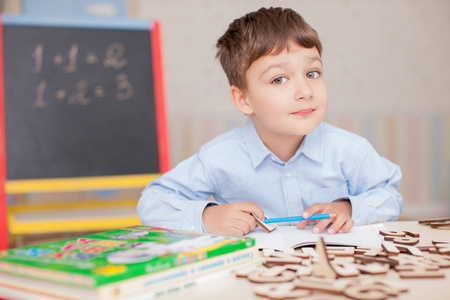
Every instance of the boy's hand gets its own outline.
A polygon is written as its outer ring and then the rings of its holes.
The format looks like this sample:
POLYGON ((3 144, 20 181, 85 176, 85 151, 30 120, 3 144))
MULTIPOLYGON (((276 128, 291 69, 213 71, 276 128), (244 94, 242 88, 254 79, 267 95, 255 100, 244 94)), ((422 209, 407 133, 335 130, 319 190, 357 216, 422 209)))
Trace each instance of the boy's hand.
POLYGON ((203 213, 203 220, 206 230, 211 233, 242 236, 255 229, 256 225, 256 221, 254 217, 249 214, 252 212, 260 219, 264 219, 264 213, 258 205, 252 202, 237 202, 235 203, 231 203, 219 205, 212 205, 206 207, 203 213))
POLYGON ((318 203, 314 204, 304 211, 302 215, 305 218, 309 218, 311 215, 321 213, 332 213, 336 214, 336 217, 332 219, 315 220, 305 221, 300 221, 297 225, 297 229, 303 229, 311 222, 317 222, 313 229, 313 233, 320 233, 328 224, 332 223, 327 232, 328 234, 341 233, 346 233, 353 227, 354 223, 351 219, 351 214, 352 210, 350 200, 342 200, 344 201, 339 201, 327 203, 318 203))

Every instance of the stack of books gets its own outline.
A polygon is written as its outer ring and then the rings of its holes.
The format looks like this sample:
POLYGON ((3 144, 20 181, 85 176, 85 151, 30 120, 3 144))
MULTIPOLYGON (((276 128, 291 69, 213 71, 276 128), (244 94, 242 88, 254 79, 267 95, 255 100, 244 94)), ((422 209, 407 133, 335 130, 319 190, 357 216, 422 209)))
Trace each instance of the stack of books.
POLYGON ((132 226, 117 230, 109 231, 61 241, 26 247, 12 249, 0 252, 0 292, 6 292, 8 297, 25 294, 72 299, 114 299, 138 294, 157 295, 165 292, 172 287, 181 287, 194 284, 196 280, 217 272, 228 272, 235 267, 245 264, 260 264, 259 254, 253 238, 205 234, 142 226, 132 226))

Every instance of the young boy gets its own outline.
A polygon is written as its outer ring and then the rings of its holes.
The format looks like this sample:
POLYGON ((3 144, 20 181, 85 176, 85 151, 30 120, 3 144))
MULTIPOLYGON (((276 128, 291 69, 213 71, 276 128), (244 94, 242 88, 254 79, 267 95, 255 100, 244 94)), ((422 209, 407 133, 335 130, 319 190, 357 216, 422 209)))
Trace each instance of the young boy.
MULTIPOLYGON (((323 79, 321 56, 322 46, 316 31, 307 24, 302 17, 291 9, 273 8, 263 8, 234 21, 217 43, 217 55, 229 80, 231 99, 238 110, 249 117, 243 128, 237 128, 217 137, 201 147, 199 152, 182 162, 173 169, 147 185, 138 204, 138 212, 142 224, 182 230, 203 231, 220 234, 243 235, 255 229, 256 223, 252 213, 261 220, 266 215, 276 217, 301 215, 306 218, 317 213, 334 213, 337 217, 318 221, 312 230, 318 234, 329 225, 327 230, 329 234, 348 232, 355 223, 359 225, 397 219, 401 211, 403 200, 397 189, 401 176, 399 167, 379 156, 367 140, 323 122, 328 103, 328 93, 323 79)), ((297 228, 302 229, 308 225, 307 220, 297 223, 297 228)))

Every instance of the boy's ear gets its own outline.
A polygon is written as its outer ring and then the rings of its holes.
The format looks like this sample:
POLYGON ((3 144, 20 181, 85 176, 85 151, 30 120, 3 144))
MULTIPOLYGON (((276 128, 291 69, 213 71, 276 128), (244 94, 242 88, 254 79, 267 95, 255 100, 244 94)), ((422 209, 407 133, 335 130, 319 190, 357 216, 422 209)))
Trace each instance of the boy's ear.
POLYGON ((233 85, 230 88, 230 95, 232 100, 234 104, 240 112, 244 113, 245 115, 249 115, 253 113, 253 111, 246 98, 244 93, 237 87, 233 85))

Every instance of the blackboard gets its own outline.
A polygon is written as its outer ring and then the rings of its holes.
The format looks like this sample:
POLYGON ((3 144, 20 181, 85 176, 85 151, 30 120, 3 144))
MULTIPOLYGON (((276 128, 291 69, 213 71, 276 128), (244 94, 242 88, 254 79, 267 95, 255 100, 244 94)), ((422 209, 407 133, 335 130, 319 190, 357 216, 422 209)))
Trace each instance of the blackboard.
POLYGON ((167 148, 167 142, 163 93, 156 91, 155 83, 161 85, 162 75, 155 64, 160 63, 157 55, 159 32, 155 32, 157 23, 133 20, 74 20, 46 18, 42 19, 23 16, 2 15, 3 92, 6 151, 6 180, 102 176, 159 173, 168 166, 167 148))

